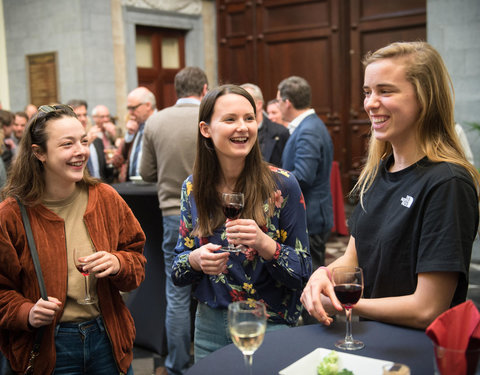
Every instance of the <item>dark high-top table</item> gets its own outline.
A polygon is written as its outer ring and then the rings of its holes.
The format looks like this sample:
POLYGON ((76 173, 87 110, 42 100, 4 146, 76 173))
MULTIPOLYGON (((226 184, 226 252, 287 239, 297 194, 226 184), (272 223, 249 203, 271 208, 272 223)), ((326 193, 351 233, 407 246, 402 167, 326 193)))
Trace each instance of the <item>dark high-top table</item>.
MULTIPOLYGON (((364 349, 347 353, 357 355, 406 364, 410 367, 411 375, 424 375, 433 374, 433 346, 431 341, 422 330, 417 330, 391 325, 370 321, 353 322, 353 337, 366 343, 364 349)), ((253 375, 278 375, 279 371, 283 369, 320 347, 327 349, 341 351, 334 346, 334 342, 345 336, 345 322, 335 322, 332 326, 328 327, 318 324, 267 332, 263 343, 253 356, 253 375)), ((246 374, 242 353, 232 344, 211 354, 198 362, 187 371, 186 375, 242 375, 246 374)))
POLYGON ((125 182, 112 185, 127 203, 141 225, 146 237, 146 242, 144 250, 144 254, 147 260, 145 279, 138 289, 129 294, 127 301, 127 305, 135 321, 136 333, 135 345, 139 346, 164 356, 167 350, 165 339, 165 319, 166 315, 165 276, 162 246, 163 236, 162 214, 159 206, 156 185, 154 184, 125 182))

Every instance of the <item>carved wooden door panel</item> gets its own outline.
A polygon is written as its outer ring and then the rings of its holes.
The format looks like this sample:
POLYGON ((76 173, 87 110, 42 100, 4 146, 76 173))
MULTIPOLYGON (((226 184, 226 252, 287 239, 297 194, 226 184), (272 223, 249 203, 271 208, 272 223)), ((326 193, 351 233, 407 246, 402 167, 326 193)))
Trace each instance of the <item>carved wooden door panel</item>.
POLYGON ((230 83, 239 84, 256 81, 256 44, 254 23, 255 15, 255 7, 251 1, 237 0, 230 1, 217 1, 218 17, 218 37, 219 41, 218 45, 219 53, 219 84, 230 83))
MULTIPOLYGON (((297 75, 306 79, 312 88, 312 106, 326 124, 332 136, 335 151, 341 149, 340 139, 341 127, 339 126, 342 92, 338 79, 341 75, 341 57, 338 1, 320 0, 292 0, 288 1, 280 0, 259 1, 256 12, 257 18, 258 77, 257 81, 264 92, 267 100, 275 97, 280 80, 292 75, 297 75)), ((341 155, 335 155, 337 160, 341 155)))

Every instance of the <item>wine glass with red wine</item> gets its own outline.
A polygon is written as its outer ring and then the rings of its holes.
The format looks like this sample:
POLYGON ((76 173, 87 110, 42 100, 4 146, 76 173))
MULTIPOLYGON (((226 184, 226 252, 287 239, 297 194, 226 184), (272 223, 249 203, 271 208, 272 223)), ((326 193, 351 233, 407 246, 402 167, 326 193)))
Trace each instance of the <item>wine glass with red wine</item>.
POLYGON ((336 296, 345 309, 346 315, 346 332, 345 339, 337 341, 334 345, 338 348, 351 351, 361 349, 364 347, 364 343, 358 340, 354 340, 352 334, 352 328, 351 319, 352 309, 362 296, 364 283, 363 280, 363 270, 359 267, 337 267, 333 268, 332 279, 336 296))
MULTIPOLYGON (((244 193, 222 193, 222 203, 223 211, 225 215, 228 219, 235 220, 239 218, 242 212, 244 205, 244 193)), ((233 244, 229 243, 227 247, 222 247, 222 250, 227 251, 234 252, 241 251, 243 247, 241 245, 238 250, 233 244)))
POLYGON ((94 253, 96 251, 90 246, 81 246, 79 247, 75 247, 73 253, 74 263, 77 270, 84 276, 85 294, 85 298, 77 300, 77 303, 84 305, 92 304, 96 303, 96 299, 91 296, 89 290, 88 283, 88 279, 90 275, 90 272, 83 269, 83 268, 87 263, 80 260, 94 253))

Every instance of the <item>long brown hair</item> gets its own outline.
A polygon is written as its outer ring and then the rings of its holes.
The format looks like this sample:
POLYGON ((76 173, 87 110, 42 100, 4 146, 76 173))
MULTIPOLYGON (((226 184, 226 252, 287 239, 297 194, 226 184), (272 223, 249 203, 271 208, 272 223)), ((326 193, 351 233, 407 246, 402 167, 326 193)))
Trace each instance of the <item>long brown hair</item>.
MULTIPOLYGON (((196 158, 193 169, 193 192, 197 208, 199 219, 193 233, 198 236, 207 236, 212 234, 215 228, 219 227, 225 220, 221 207, 221 201, 219 193, 214 187, 217 181, 220 181, 222 172, 212 140, 203 136, 199 127, 198 134, 196 158)), ((251 151, 246 157, 244 168, 237 181, 235 191, 244 193, 245 199, 245 205, 242 216, 254 219, 259 226, 266 225, 266 215, 273 214, 273 200, 271 199, 276 187, 273 175, 267 163, 263 161, 259 144, 257 139, 251 151), (266 200, 269 203, 266 210, 265 205, 266 200)), ((217 87, 209 91, 202 100, 199 113, 199 122, 210 124, 217 99, 225 94, 235 94, 245 97, 251 104, 256 115, 255 103, 250 94, 241 87, 229 84, 217 87)))
MULTIPOLYGON (((454 99, 453 86, 449 74, 439 53, 429 44, 425 42, 398 42, 393 43, 365 56, 363 63, 365 67, 374 62, 384 59, 398 59, 405 67, 406 79, 413 85, 420 108, 420 112, 416 127, 417 137, 422 152, 433 162, 450 162, 462 166, 468 171, 477 187, 477 192, 480 185, 480 175, 476 168, 467 161, 455 130, 454 111, 454 99)), ((360 200, 363 204, 363 196, 373 182, 378 172, 379 162, 392 153, 392 145, 388 142, 377 140, 373 135, 370 139, 367 162, 352 192, 359 193, 360 200)))
MULTIPOLYGON (((59 119, 63 117, 77 117, 71 107, 64 105, 55 105, 53 106, 43 106, 39 107, 39 111, 34 115, 28 124, 20 141, 18 151, 14 162, 11 166, 7 182, 2 192, 2 198, 12 197, 18 198, 26 205, 34 205, 40 203, 43 197, 45 189, 45 177, 43 164, 38 160, 33 151, 32 145, 37 144, 42 152, 47 152, 47 145, 48 135, 46 130, 50 121, 59 119)), ((85 167, 83 178, 81 182, 87 186, 99 183, 99 181, 91 177, 85 167)))

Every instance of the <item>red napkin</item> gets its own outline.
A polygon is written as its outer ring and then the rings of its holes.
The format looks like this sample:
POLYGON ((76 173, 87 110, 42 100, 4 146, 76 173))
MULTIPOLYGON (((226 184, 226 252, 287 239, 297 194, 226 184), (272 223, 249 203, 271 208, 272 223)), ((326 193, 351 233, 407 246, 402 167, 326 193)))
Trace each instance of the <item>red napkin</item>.
POLYGON ((479 349, 480 341, 480 313, 472 301, 469 300, 448 310, 439 316, 427 327, 426 332, 435 345, 454 350, 459 352, 448 354, 448 359, 446 355, 442 361, 436 351, 437 363, 442 374, 461 374, 474 373, 478 359, 478 355, 468 359, 464 352, 473 349, 479 349))

